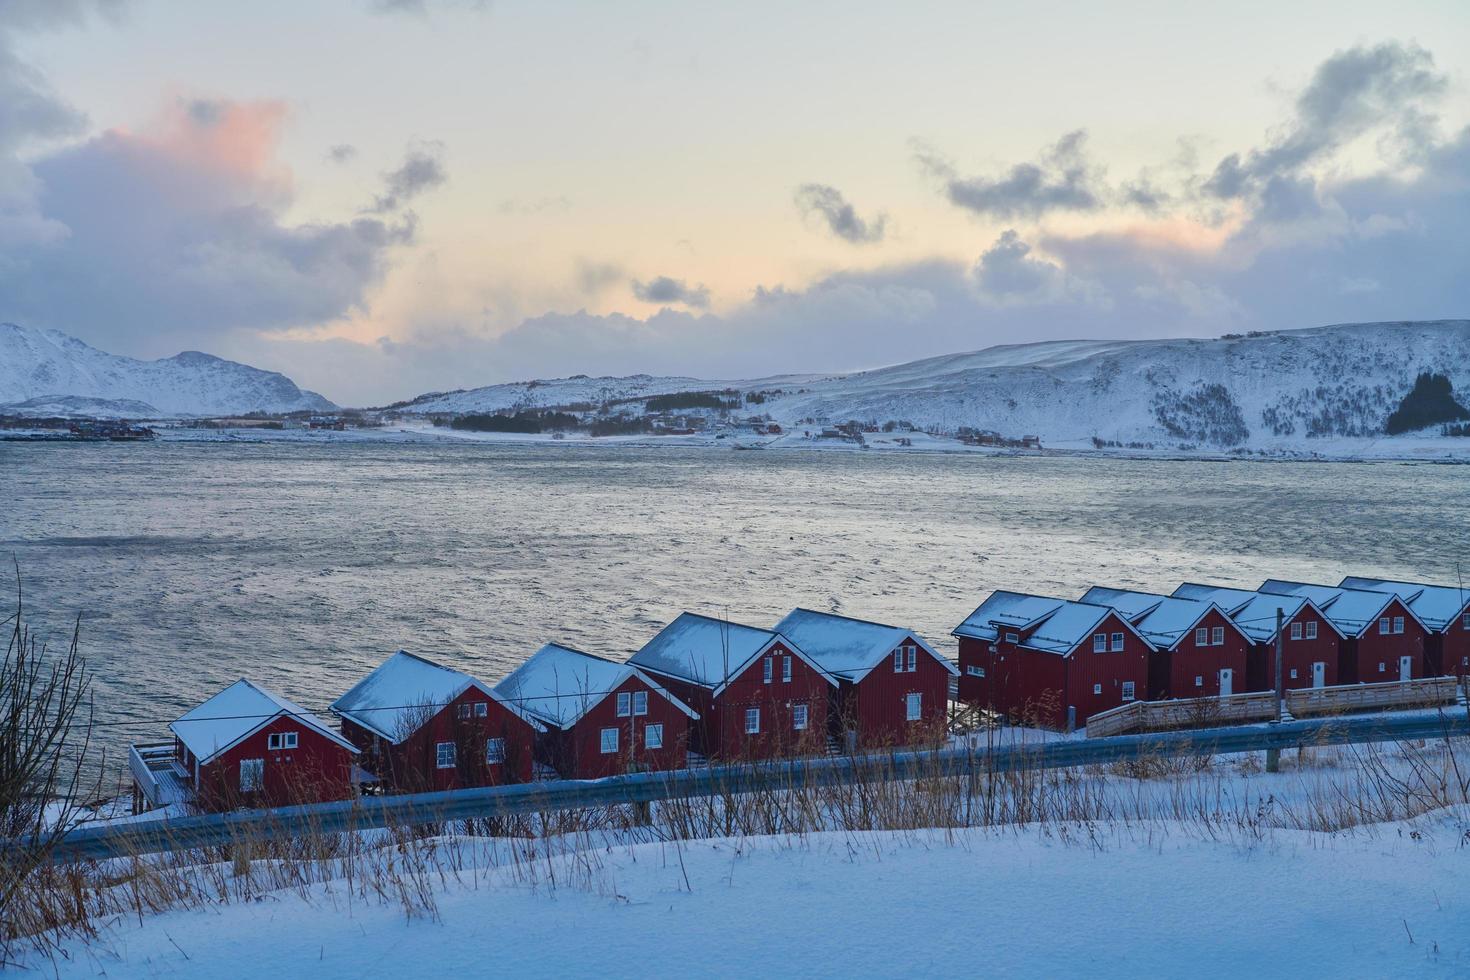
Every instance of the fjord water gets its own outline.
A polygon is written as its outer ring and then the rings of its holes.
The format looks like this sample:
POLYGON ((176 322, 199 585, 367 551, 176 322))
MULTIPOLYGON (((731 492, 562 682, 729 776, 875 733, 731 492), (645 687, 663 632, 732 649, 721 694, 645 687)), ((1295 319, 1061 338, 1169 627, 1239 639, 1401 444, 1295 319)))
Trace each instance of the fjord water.
POLYGON ((952 656, 950 630, 994 588, 1077 596, 1093 583, 1168 591, 1183 579, 1256 587, 1266 576, 1337 582, 1343 574, 1380 574, 1454 582, 1470 536, 1470 471, 1456 466, 1176 461, 542 445, 184 444, 13 445, 0 443, 0 552, 19 561, 31 618, 59 642, 80 613, 83 649, 96 669, 98 734, 111 755, 131 737, 164 737, 166 721, 243 675, 319 711, 391 652, 404 647, 495 681, 548 640, 623 659, 683 609, 769 626, 796 605, 911 625, 952 656))

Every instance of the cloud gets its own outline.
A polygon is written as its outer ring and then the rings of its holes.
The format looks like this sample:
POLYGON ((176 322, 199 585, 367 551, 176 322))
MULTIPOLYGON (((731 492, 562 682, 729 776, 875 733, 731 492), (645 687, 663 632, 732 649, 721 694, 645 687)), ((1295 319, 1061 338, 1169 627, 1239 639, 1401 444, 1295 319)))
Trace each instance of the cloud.
POLYGON ((348 164, 358 157, 358 149, 354 145, 344 143, 331 146, 326 153, 326 160, 336 164, 348 164))
POLYGON ((622 280, 626 274, 622 267, 617 264, 580 259, 576 263, 576 278, 578 291, 585 296, 596 296, 612 285, 622 280))
POLYGON ((709 290, 703 285, 690 286, 683 280, 674 279, 666 276, 660 276, 646 282, 635 280, 630 285, 635 298, 645 303, 678 304, 697 309, 703 309, 709 307, 710 297, 709 290))
POLYGON ((886 232, 887 216, 882 214, 870 219, 861 218, 839 190, 828 185, 810 183, 799 186, 795 194, 796 205, 803 215, 819 217, 833 235, 854 244, 876 243, 882 241, 886 232))
POLYGON ((1044 150, 1038 161, 1016 164, 997 177, 961 177, 952 164, 927 147, 917 148, 916 158, 923 169, 940 182, 948 199, 957 206, 981 216, 1004 219, 1038 218, 1052 211, 1094 211, 1103 205, 1104 192, 1101 186, 1101 170, 1087 159, 1085 152, 1086 132, 1079 130, 1064 135, 1056 144, 1044 150))
POLYGON ((432 9, 445 9, 454 8, 475 11, 487 10, 490 5, 489 0, 369 0, 368 9, 374 13, 385 14, 407 14, 423 17, 428 15, 432 9))
POLYGON ((443 150, 442 144, 435 142, 422 144, 410 149, 403 163, 396 169, 384 175, 385 187, 384 191, 369 210, 373 213, 383 214, 395 211, 426 191, 443 185, 448 179, 442 160, 443 150))

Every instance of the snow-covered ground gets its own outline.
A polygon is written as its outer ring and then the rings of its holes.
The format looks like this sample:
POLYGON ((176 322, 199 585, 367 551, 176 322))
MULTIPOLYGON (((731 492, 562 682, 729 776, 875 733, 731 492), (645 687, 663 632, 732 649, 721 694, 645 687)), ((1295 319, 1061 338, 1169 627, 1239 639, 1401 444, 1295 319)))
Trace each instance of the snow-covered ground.
POLYGON ((476 845, 443 840, 469 868, 434 880, 433 910, 410 917, 399 903, 360 898, 345 881, 258 896, 255 901, 110 921, 92 945, 68 944, 64 957, 29 964, 57 976, 399 978, 498 975, 639 977, 996 975, 1009 977, 1288 976, 1376 977, 1470 974, 1470 811, 1461 808, 1349 833, 1206 834, 1177 822, 1030 826, 998 830, 838 833, 596 847, 533 863, 490 867, 476 845))

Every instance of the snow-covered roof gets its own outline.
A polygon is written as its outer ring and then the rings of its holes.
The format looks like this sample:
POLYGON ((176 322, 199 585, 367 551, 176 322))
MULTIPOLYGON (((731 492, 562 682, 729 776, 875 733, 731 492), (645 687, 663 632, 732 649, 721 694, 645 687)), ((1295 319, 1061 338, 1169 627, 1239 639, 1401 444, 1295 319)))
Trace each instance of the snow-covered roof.
POLYGON ((286 715, 356 754, 358 750, 312 713, 279 695, 242 678, 194 708, 168 726, 201 764, 205 764, 280 716, 286 715))
MULTIPOLYGON (((1229 614, 1214 601, 1102 587, 1092 587, 1081 597, 1082 601, 1116 608, 1153 646, 1163 649, 1172 648, 1190 634, 1211 609, 1218 609, 1229 622, 1229 614)), ((1232 626, 1239 632, 1245 632, 1232 622, 1232 626)))
POLYGON ((1406 603, 1418 618, 1433 631, 1442 631, 1458 620, 1470 604, 1470 587, 1453 587, 1374 578, 1348 576, 1339 584, 1343 587, 1393 593, 1406 603))
POLYGON ((695 712, 660 686, 642 671, 628 664, 612 661, 557 644, 546 644, 496 685, 493 691, 504 700, 512 702, 546 724, 566 729, 574 725, 589 711, 631 677, 637 677, 692 718, 699 718, 695 712))
MULTIPOLYGON (((717 694, 770 646, 783 638, 777 632, 684 612, 655 636, 629 659, 629 663, 654 672, 713 688, 717 694)), ((825 670, 801 652, 797 644, 787 637, 785 645, 819 672, 825 674, 825 670)))
POLYGON ((1282 622, 1289 622, 1305 608, 1312 608, 1341 636, 1341 629, 1308 598, 1303 596, 1269 594, 1233 588, 1190 583, 1184 583, 1175 590, 1174 595, 1214 602, 1225 610, 1234 624, 1256 643, 1269 642, 1275 638, 1277 614, 1280 610, 1282 622))
POLYGON ((998 635, 997 625, 1015 628, 1019 631, 1036 627, 1018 644, 1023 648, 1066 655, 1090 638, 1099 624, 1111 613, 1117 612, 1124 625, 1147 645, 1152 645, 1127 620, 1123 614, 1109 606, 1002 591, 994 593, 954 631, 954 635, 993 641, 998 635))
POLYGON ((894 650, 911 639, 954 674, 958 670, 914 632, 903 628, 832 614, 796 608, 776 625, 776 632, 790 639, 808 656, 833 675, 855 682, 891 657, 894 650))
POLYGON ((539 730, 545 729, 535 718, 512 703, 507 703, 488 687, 470 675, 401 650, 394 654, 331 705, 331 710, 395 744, 400 743, 432 716, 471 687, 499 702, 539 730), (426 717, 425 707, 432 709, 426 717))
MULTIPOLYGON (((1396 597, 1393 593, 1312 584, 1273 579, 1269 579, 1261 585, 1261 593, 1301 596, 1310 599, 1346 637, 1359 637, 1372 626, 1396 597)), ((1417 619, 1412 610, 1408 610, 1411 617, 1417 619)))

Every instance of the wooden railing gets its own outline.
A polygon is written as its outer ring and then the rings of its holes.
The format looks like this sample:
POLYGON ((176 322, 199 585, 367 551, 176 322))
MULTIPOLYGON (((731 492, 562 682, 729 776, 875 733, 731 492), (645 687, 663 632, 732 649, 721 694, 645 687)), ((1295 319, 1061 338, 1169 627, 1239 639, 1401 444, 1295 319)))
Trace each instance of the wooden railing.
POLYGON ((1439 706, 1454 703, 1457 696, 1457 679, 1447 676, 1400 681, 1290 690, 1286 694, 1287 710, 1296 717, 1366 711, 1439 706))

